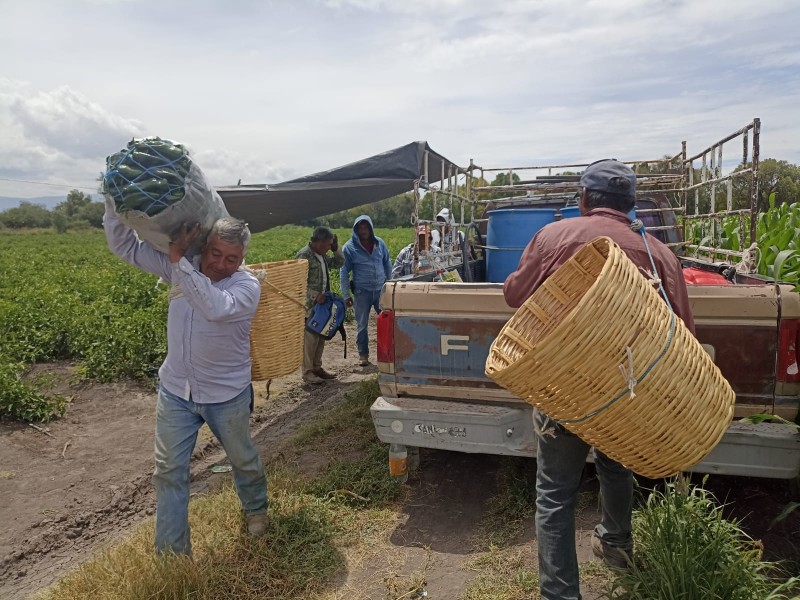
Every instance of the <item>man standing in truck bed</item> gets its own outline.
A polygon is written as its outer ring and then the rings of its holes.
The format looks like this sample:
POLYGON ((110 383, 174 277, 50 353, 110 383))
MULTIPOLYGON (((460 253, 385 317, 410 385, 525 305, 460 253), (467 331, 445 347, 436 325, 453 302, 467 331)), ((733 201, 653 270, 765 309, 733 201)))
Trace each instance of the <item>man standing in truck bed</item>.
MULTIPOLYGON (((536 234, 526 248, 517 269, 504 282, 504 296, 510 307, 519 307, 554 272, 588 242, 599 236, 607 236, 616 242, 633 262, 644 272, 652 271, 650 258, 641 234, 633 228, 628 213, 635 205, 636 176, 629 167, 612 158, 588 165, 581 178, 580 218, 567 219, 547 225, 536 234)), ((534 421, 537 434, 537 498, 536 527, 539 561, 540 589, 543 600, 580 600, 579 577, 575 543, 575 507, 583 469, 590 449, 588 444, 540 411, 534 410, 534 421)), ((600 485, 602 521, 595 529, 592 544, 593 552, 612 568, 625 569, 632 554, 633 543, 631 525, 633 478, 631 471, 596 450, 595 464, 600 485)), ((653 260, 673 310, 694 334, 694 323, 679 259, 666 246, 646 233, 653 260)), ((591 359, 592 348, 587 348, 587 360, 591 359)))

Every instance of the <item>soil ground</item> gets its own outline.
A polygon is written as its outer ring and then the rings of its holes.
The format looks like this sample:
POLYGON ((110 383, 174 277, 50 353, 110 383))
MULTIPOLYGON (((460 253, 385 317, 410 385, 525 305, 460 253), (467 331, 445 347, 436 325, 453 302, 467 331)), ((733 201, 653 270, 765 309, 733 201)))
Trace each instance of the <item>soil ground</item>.
MULTIPOLYGON (((38 429, 24 424, 0 423, 0 500, 4 526, 0 531, 0 599, 21 600, 48 586, 101 548, 124 535, 154 512, 154 492, 152 482, 155 391, 138 383, 90 384, 73 382, 71 364, 39 364, 35 370, 55 373, 56 390, 73 397, 65 417, 38 429)), ((355 598, 385 599, 388 581, 424 571, 428 598, 454 599, 477 573, 464 568, 473 555, 473 542, 492 493, 499 457, 422 450, 421 470, 410 479, 411 495, 391 536, 392 556, 385 561, 375 560, 346 574, 338 584, 355 598), (376 570, 385 570, 384 577, 376 577, 376 570)), ((277 446, 326 406, 339 402, 351 385, 375 373, 375 367, 356 367, 357 356, 342 358, 342 342, 336 338, 325 351, 325 366, 339 378, 323 386, 304 385, 298 373, 273 382, 268 402, 263 384, 256 386, 256 408, 252 417, 254 440, 268 464, 277 446)), ((800 514, 769 530, 769 525, 787 503, 784 483, 761 480, 717 478, 715 491, 745 523, 751 535, 764 541, 766 559, 790 559, 800 565, 800 549, 793 540, 800 531, 800 514)), ((210 473, 210 467, 226 459, 212 436, 202 433, 193 456, 193 494, 203 493, 231 475, 210 473)), ((586 506, 578 514, 578 553, 580 562, 593 560, 589 540, 598 516, 597 506, 586 506)), ((515 545, 535 564, 535 543, 532 522, 515 545)), ((599 592, 586 585, 584 599, 599 598, 599 592)), ((308 455, 309 469, 313 470, 321 458, 308 455)), ((587 491, 597 487, 591 477, 586 483, 587 491)), ((531 460, 531 475, 536 463, 531 460)))

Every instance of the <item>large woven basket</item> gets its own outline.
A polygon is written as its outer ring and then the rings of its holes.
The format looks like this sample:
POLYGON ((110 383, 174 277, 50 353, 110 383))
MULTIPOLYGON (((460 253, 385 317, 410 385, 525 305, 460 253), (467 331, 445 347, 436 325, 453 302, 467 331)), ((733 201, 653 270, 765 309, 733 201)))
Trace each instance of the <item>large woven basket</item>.
POLYGON ((681 471, 701 461, 720 440, 733 416, 735 394, 707 353, 643 275, 612 240, 603 236, 590 242, 547 279, 505 325, 491 347, 486 364, 486 375, 562 424, 590 444, 640 475, 658 479, 681 471), (636 382, 631 394, 630 365, 636 382))
POLYGON ((261 294, 258 308, 253 320, 251 332, 251 342, 252 380, 259 381, 270 379, 289 374, 298 368, 302 361, 306 310, 305 306, 308 268, 308 260, 300 259, 247 265, 261 280, 261 294), (266 273, 266 278, 261 277, 262 273, 266 273))

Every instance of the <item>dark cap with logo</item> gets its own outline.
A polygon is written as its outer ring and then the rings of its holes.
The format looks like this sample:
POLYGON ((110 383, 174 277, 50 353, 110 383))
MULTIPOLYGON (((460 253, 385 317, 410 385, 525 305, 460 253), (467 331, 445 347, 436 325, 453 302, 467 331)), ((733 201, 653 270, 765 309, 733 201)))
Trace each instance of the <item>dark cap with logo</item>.
POLYGON ((631 198, 635 199, 636 183, 636 175, 630 167, 615 159, 602 159, 587 166, 580 179, 580 186, 589 190, 594 190, 631 198))

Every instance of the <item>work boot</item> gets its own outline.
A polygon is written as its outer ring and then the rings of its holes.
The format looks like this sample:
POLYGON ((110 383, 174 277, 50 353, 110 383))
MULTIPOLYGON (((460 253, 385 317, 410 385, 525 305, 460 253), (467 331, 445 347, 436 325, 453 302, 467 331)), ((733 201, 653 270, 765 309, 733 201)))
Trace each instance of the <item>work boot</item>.
POLYGON ((309 371, 303 375, 303 382, 314 385, 318 385, 323 383, 325 379, 323 379, 313 372, 309 371))
POLYGON ((618 572, 625 572, 630 570, 631 562, 631 551, 616 547, 611 546, 602 541, 598 535, 594 534, 591 541, 592 549, 595 556, 603 560, 607 567, 618 572))
POLYGON ((359 357, 359 366, 365 367, 370 365, 369 356, 366 354, 361 354, 359 357))
POLYGON ((268 518, 267 513, 250 514, 246 516, 246 524, 247 532, 250 536, 257 537, 263 536, 267 532, 268 518))
POLYGON ((313 373, 320 378, 327 380, 335 379, 336 375, 327 371, 324 368, 314 369, 313 373))

